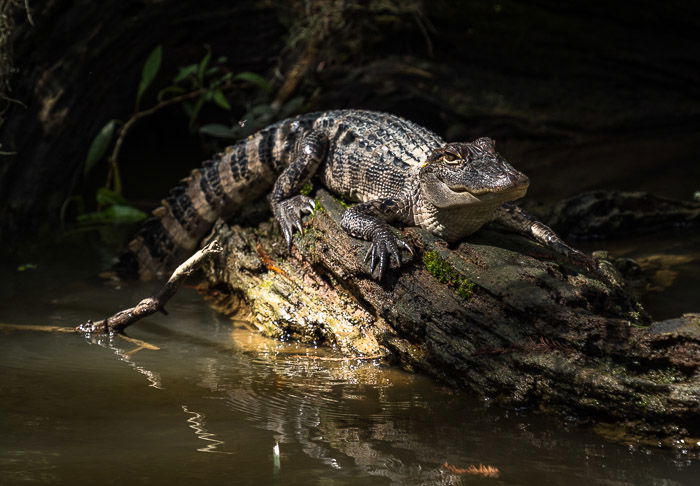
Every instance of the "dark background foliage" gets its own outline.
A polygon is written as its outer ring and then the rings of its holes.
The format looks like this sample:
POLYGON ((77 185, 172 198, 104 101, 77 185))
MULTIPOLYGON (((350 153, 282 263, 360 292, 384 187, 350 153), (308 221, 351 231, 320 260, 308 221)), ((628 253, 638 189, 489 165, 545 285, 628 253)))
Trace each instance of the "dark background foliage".
MULTIPOLYGON (((105 180, 105 165, 82 178, 87 149, 100 128, 111 119, 126 120, 134 109, 134 97, 144 61, 156 45, 163 45, 163 62, 153 86, 165 87, 180 67, 200 61, 209 45, 215 56, 226 56, 228 70, 257 72, 271 83, 273 90, 263 102, 274 108, 298 97, 298 111, 344 108, 365 108, 393 112, 432 128, 452 141, 486 135, 496 138, 500 151, 532 178, 531 197, 547 204, 588 189, 605 188, 647 191, 688 200, 700 187, 700 115, 699 8, 691 2, 625 2, 354 0, 261 0, 184 2, 177 0, 31 0, 31 21, 20 2, 0 2, 9 19, 0 37, 2 106, 0 133, 0 241, 6 254, 23 245, 49 241, 44 236, 59 234, 61 215, 71 218, 69 199, 76 193, 88 197, 105 180)), ((137 123, 126 139, 120 158, 125 196, 143 209, 152 208, 170 187, 223 142, 190 132, 181 106, 171 106, 137 123)), ((212 104, 201 111, 200 122, 236 126, 259 100, 251 87, 229 93, 231 111, 212 104)), ((156 104, 154 89, 144 96, 143 105, 156 104)))

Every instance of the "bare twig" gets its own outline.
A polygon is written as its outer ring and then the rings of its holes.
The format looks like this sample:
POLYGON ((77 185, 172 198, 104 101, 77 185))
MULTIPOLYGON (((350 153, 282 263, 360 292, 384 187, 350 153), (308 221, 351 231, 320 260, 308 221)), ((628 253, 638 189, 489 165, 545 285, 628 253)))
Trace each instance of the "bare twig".
POLYGON ((208 88, 204 88, 165 100, 150 108, 135 113, 125 122, 120 131, 112 151, 108 159, 109 165, 109 171, 107 184, 108 188, 113 178, 118 186, 114 188, 117 193, 121 193, 120 181, 118 163, 117 163, 119 154, 125 138, 132 126, 140 119, 153 114, 158 111, 168 106, 180 103, 199 96, 207 92, 208 88))
POLYGON ((31 9, 30 9, 28 0, 24 0, 24 3, 26 14, 27 19, 29 24, 33 27, 35 26, 33 18, 31 14, 31 9))
POLYGON ((21 101, 17 99, 12 98, 6 95, 7 94, 0 93, 0 99, 4 100, 10 103, 14 103, 17 104, 26 109, 27 105, 21 101))
MULTIPOLYGON (((0 331, 16 331, 23 332, 28 331, 62 333, 74 333, 78 332, 78 329, 74 327, 48 326, 40 325, 23 325, 0 323, 0 331)), ((129 337, 123 334, 118 334, 118 337, 137 346, 137 347, 132 350, 124 353, 130 356, 143 349, 154 350, 159 350, 160 348, 154 345, 139 339, 129 337)))
MULTIPOLYGON (((204 94, 211 90, 211 87, 206 87, 167 99, 150 108, 136 112, 126 121, 119 131, 114 147, 108 159, 109 171, 108 176, 107 187, 111 186, 110 185, 113 178, 118 185, 120 184, 119 170, 117 161, 126 135, 135 123, 142 118, 149 116, 166 107, 186 101, 195 98, 204 94)), ((235 86, 231 82, 218 87, 223 91, 227 90, 235 86)), ((121 193, 121 187, 114 187, 116 192, 121 193)))
POLYGON ((164 306, 171 297, 175 294, 186 278, 201 266, 205 260, 224 250, 217 240, 211 242, 193 255, 176 269, 169 279, 155 296, 146 298, 133 307, 119 312, 105 319, 94 322, 90 320, 76 327, 76 331, 87 333, 114 333, 123 331, 128 326, 141 319, 158 311, 166 313, 164 306))
POLYGON ((74 333, 76 329, 69 327, 54 326, 34 325, 24 325, 12 324, 0 323, 0 330, 13 331, 32 331, 49 332, 70 333, 74 333))

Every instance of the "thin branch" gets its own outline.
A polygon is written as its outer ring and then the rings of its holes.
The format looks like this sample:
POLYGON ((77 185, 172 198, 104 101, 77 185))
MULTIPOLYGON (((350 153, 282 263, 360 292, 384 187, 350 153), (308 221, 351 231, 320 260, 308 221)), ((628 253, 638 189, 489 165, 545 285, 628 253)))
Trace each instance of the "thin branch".
POLYGON ((159 311, 165 313, 165 305, 168 301, 177 291, 187 277, 200 267, 210 257, 223 251, 222 246, 215 240, 194 254, 177 268, 169 279, 155 296, 145 298, 134 307, 118 312, 112 316, 95 322, 89 320, 85 323, 77 326, 74 330, 84 333, 101 333, 110 334, 120 332, 133 323, 147 316, 159 311))
POLYGON ((168 106, 176 104, 200 96, 208 91, 210 88, 201 88, 201 89, 194 91, 165 100, 150 108, 138 112, 132 115, 125 123, 121 130, 109 159, 113 162, 117 160, 125 137, 130 128, 140 119, 153 114, 158 111, 168 106))
POLYGON ((113 149, 108 159, 109 169, 107 184, 108 188, 114 178, 117 185, 114 189, 117 193, 121 193, 119 170, 117 161, 125 138, 132 126, 140 119, 153 114, 158 111, 168 106, 180 103, 199 96, 207 92, 209 88, 201 88, 201 89, 177 96, 161 102, 151 108, 134 113, 124 124, 119 132, 118 136, 113 149))
MULTIPOLYGON (((118 174, 119 170, 117 161, 125 138, 132 126, 140 119, 149 116, 166 107, 186 101, 195 98, 204 94, 211 90, 211 87, 205 87, 194 91, 165 100, 150 108, 135 113, 125 122, 120 131, 112 151, 108 159, 109 167, 107 186, 111 184, 113 178, 119 185, 120 178, 118 174)), ((233 84, 223 84, 219 89, 224 90, 233 87, 233 84)), ((121 193, 121 187, 115 187, 116 193, 121 193)))
POLYGON ((8 102, 17 104, 26 109, 27 105, 21 101, 20 100, 9 97, 3 93, 0 93, 0 99, 4 100, 8 102))
POLYGON ((35 26, 34 21, 32 17, 31 12, 29 5, 29 1, 28 0, 24 0, 24 3, 26 14, 27 19, 30 25, 33 27, 35 26))
POLYGON ((0 330, 15 331, 32 331, 49 332, 70 333, 74 333, 75 329, 71 327, 52 326, 36 325, 26 325, 12 324, 0 323, 0 330))
MULTIPOLYGON (((21 332, 28 331, 61 333, 73 333, 80 332, 74 327, 51 326, 37 325, 23 325, 0 323, 0 330, 9 331, 17 331, 21 332)), ((138 346, 132 350, 124 353, 130 356, 143 349, 152 350, 160 350, 159 347, 139 339, 134 338, 121 334, 117 334, 118 337, 132 344, 138 346)))

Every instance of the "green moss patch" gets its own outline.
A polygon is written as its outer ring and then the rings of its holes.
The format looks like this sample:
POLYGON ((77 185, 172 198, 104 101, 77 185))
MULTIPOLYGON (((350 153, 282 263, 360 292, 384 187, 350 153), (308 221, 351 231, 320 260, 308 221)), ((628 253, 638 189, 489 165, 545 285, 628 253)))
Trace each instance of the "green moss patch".
POLYGON ((452 265, 439 255, 439 253, 431 250, 424 253, 423 258, 423 262, 427 270, 440 282, 449 285, 454 288, 458 295, 465 299, 470 298, 473 293, 473 288, 475 284, 465 277, 460 274, 452 265))
POLYGON ((309 196, 310 195, 314 188, 313 184, 310 182, 308 182, 303 185, 299 191, 301 195, 309 196))
POLYGON ((325 208, 319 199, 315 199, 314 202, 314 208, 312 212, 312 215, 314 215, 321 212, 325 212, 325 208))
POLYGON ((343 198, 339 196, 336 196, 335 199, 338 204, 342 207, 346 209, 350 208, 353 204, 354 203, 349 202, 343 198))

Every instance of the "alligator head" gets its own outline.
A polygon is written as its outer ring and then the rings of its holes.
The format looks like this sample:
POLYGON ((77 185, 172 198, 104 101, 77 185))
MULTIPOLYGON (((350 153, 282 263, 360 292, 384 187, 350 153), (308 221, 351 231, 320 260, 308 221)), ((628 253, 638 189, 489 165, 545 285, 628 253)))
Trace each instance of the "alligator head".
POLYGON ((486 204, 495 206, 524 196, 529 186, 529 179, 506 161, 495 149, 495 143, 491 138, 482 137, 471 143, 449 143, 433 151, 419 173, 422 195, 437 208, 457 208, 465 206, 486 204))

